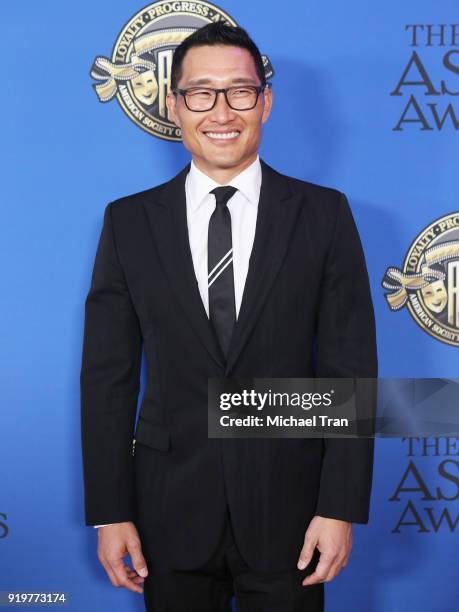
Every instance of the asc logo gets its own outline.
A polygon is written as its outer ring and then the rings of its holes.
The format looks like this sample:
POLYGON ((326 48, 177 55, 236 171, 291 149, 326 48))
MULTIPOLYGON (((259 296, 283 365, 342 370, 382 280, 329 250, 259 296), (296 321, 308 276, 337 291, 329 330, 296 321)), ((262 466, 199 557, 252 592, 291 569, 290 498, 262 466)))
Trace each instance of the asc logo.
MULTIPOLYGON (((122 29, 113 47, 111 59, 97 56, 89 74, 98 82, 93 85, 100 102, 108 102, 116 97, 123 110, 134 123, 147 132, 160 138, 173 141, 181 141, 181 131, 169 118, 166 103, 166 96, 170 89, 170 74, 174 50, 184 39, 197 29, 211 22, 223 21, 234 26, 238 25, 227 13, 210 3, 198 0, 192 2, 160 0, 147 6, 134 15, 122 29)), ((262 55, 267 79, 273 75, 273 70, 268 58, 262 55)))
POLYGON ((390 308, 397 311, 406 304, 412 316, 422 329, 437 339, 450 345, 459 346, 459 212, 455 212, 438 219, 422 231, 412 244, 405 258, 402 270, 389 266, 382 282, 383 287, 391 292, 385 295, 390 308))

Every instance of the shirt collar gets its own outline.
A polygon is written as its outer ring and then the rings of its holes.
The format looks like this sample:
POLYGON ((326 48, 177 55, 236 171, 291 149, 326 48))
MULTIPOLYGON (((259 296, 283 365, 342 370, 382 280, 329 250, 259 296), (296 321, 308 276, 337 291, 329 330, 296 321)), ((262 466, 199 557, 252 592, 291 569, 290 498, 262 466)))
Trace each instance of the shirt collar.
MULTIPOLYGON (((254 162, 227 183, 239 190, 250 204, 254 205, 258 205, 262 176, 260 160, 258 155, 254 162)), ((189 204, 193 213, 197 210, 211 190, 221 185, 203 172, 196 166, 192 159, 189 172, 186 179, 186 188, 190 198, 189 204)))

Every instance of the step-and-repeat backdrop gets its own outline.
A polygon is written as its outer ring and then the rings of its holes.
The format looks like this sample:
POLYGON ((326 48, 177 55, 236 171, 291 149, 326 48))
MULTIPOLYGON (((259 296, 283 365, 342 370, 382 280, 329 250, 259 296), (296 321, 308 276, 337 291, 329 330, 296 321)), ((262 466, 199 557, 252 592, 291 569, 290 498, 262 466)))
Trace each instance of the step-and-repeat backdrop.
MULTIPOLYGON (((459 19, 456 0, 371 3, 361 0, 350 3, 292 0, 288 2, 225 0, 216 5, 201 1, 164 0, 146 5, 118 0, 70 3, 27 1, 2 5, 1 184, 1 261, 0 590, 69 592, 71 610, 143 610, 142 597, 111 586, 96 558, 96 531, 84 526, 79 424, 79 375, 84 307, 105 205, 112 200, 163 182, 179 171, 189 159, 177 130, 168 118, 165 105, 172 54, 183 37, 209 21, 222 19, 245 27, 257 43, 273 76, 274 110, 264 129, 261 157, 283 173, 343 190, 347 194, 364 243, 377 318, 380 377, 459 377, 459 195, 458 184, 459 72, 459 19)), ((352 561, 326 589, 327 610, 450 612, 457 609, 458 445, 457 437, 377 438, 370 524, 356 526, 352 561)))

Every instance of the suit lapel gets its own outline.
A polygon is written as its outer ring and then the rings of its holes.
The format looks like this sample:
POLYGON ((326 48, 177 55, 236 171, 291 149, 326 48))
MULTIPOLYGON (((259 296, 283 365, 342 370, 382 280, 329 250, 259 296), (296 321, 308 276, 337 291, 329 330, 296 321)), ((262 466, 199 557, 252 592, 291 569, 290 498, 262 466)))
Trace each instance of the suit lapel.
POLYGON ((213 358, 222 368, 225 364, 225 358, 219 344, 202 302, 196 277, 189 242, 186 212, 185 180, 190 168, 189 163, 178 175, 164 185, 157 199, 145 206, 162 265, 169 280, 170 286, 197 336, 213 358))
POLYGON ((274 170, 260 159, 262 170, 262 181, 258 209, 255 235, 239 314, 232 337, 229 349, 225 372, 227 377, 235 364, 257 320, 285 256, 300 208, 299 197, 292 194, 288 183, 285 177, 274 170))

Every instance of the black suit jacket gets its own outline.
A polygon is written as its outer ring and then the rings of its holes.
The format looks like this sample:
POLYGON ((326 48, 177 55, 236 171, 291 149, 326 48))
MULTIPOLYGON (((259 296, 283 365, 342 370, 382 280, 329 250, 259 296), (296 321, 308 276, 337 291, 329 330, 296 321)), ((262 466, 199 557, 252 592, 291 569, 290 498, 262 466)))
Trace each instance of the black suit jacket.
POLYGON ((144 553, 157 570, 173 566, 190 570, 207 560, 216 546, 228 506, 237 543, 246 562, 255 570, 276 571, 295 568, 307 525, 315 514, 360 523, 368 521, 373 459, 373 439, 209 439, 207 431, 207 386, 209 377, 376 377, 377 367, 374 318, 366 267, 358 233, 346 198, 341 192, 282 175, 262 161, 262 181, 255 236, 241 307, 225 362, 199 294, 188 240, 184 183, 189 165, 166 184, 111 202, 106 209, 86 306, 81 379, 81 413, 86 519, 88 525, 132 520, 139 529, 144 553), (147 381, 136 427, 135 419, 138 396, 142 345, 146 355, 147 381))

